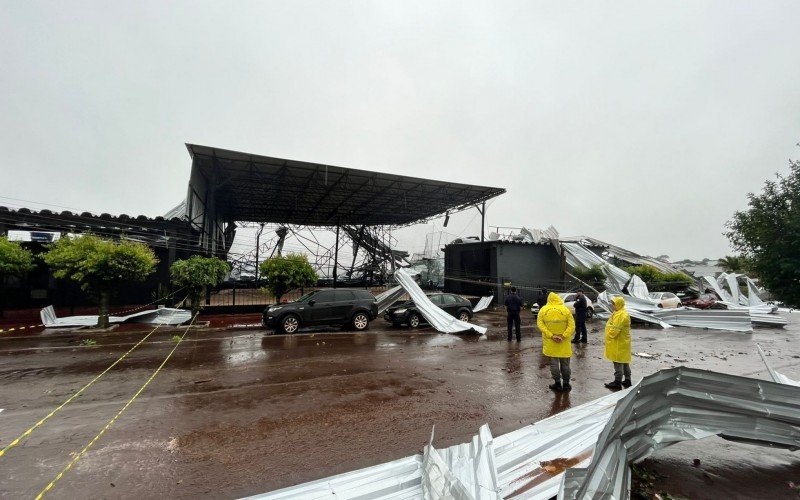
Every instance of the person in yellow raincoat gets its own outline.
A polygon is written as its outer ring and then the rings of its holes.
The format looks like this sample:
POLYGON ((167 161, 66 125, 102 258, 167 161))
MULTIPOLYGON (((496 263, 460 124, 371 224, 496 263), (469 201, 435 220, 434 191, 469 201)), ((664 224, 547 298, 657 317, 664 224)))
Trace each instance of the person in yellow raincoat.
POLYGON ((550 357, 551 363, 551 374, 555 382, 549 388, 558 392, 566 392, 571 390, 570 379, 571 374, 570 359, 572 354, 571 339, 575 331, 575 322, 573 316, 562 300, 557 294, 550 292, 547 298, 547 304, 542 307, 538 313, 537 320, 537 325, 542 334, 544 355, 550 357))
POLYGON ((614 310, 605 327, 605 348, 604 355, 606 359, 613 362, 615 380, 604 385, 608 388, 616 390, 632 386, 630 369, 631 355, 631 341, 630 328, 631 322, 630 317, 625 308, 625 300, 621 297, 613 297, 611 300, 614 310))

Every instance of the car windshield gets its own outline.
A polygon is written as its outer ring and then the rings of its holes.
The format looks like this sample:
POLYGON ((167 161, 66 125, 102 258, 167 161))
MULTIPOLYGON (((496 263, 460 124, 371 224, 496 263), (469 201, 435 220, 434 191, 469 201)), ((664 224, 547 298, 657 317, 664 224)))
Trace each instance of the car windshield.
POLYGON ((652 299, 660 299, 662 294, 659 292, 651 292, 648 296, 652 299))
POLYGON ((319 292, 317 290, 307 293, 295 301, 298 302, 306 302, 313 296, 319 292))

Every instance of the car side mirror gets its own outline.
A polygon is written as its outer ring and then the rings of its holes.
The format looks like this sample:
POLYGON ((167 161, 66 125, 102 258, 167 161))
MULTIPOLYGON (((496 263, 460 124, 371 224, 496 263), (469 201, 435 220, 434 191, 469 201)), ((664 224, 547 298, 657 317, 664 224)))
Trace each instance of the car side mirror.
POLYGON ((315 306, 313 305, 317 302, 315 300, 311 300, 307 303, 311 306, 315 306))

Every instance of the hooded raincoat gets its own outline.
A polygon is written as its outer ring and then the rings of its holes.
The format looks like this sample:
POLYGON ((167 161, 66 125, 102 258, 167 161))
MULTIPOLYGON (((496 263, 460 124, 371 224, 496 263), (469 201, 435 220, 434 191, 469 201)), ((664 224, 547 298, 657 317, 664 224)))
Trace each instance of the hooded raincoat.
POLYGON ((631 323, 630 316, 624 308, 625 302, 622 297, 614 297, 610 300, 615 304, 615 310, 607 322, 605 329, 605 346, 604 357, 610 361, 617 363, 631 363, 631 342, 630 327, 631 323))
POLYGON ((542 334, 543 342, 543 354, 546 356, 560 358, 568 358, 572 356, 571 339, 575 331, 575 322, 571 313, 564 303, 560 296, 551 292, 548 296, 546 305, 541 308, 538 314, 537 321, 537 325, 542 334), (557 342, 552 338, 555 336, 560 336, 564 338, 561 342, 557 342))

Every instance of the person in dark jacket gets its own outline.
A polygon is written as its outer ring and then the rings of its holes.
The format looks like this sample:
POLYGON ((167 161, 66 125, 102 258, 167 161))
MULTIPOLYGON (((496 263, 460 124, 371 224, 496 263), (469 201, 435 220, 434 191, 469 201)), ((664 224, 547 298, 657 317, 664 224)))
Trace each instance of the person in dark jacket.
POLYGON ((507 341, 512 341, 512 327, 515 328, 517 342, 521 342, 520 319, 520 314, 523 304, 521 298, 517 295, 517 291, 516 287, 511 287, 510 294, 506 296, 505 303, 507 314, 507 320, 508 332, 507 341))
POLYGON ((576 328, 575 335, 571 343, 588 343, 586 325, 587 301, 582 289, 578 289, 576 296, 576 299, 574 304, 576 328))

